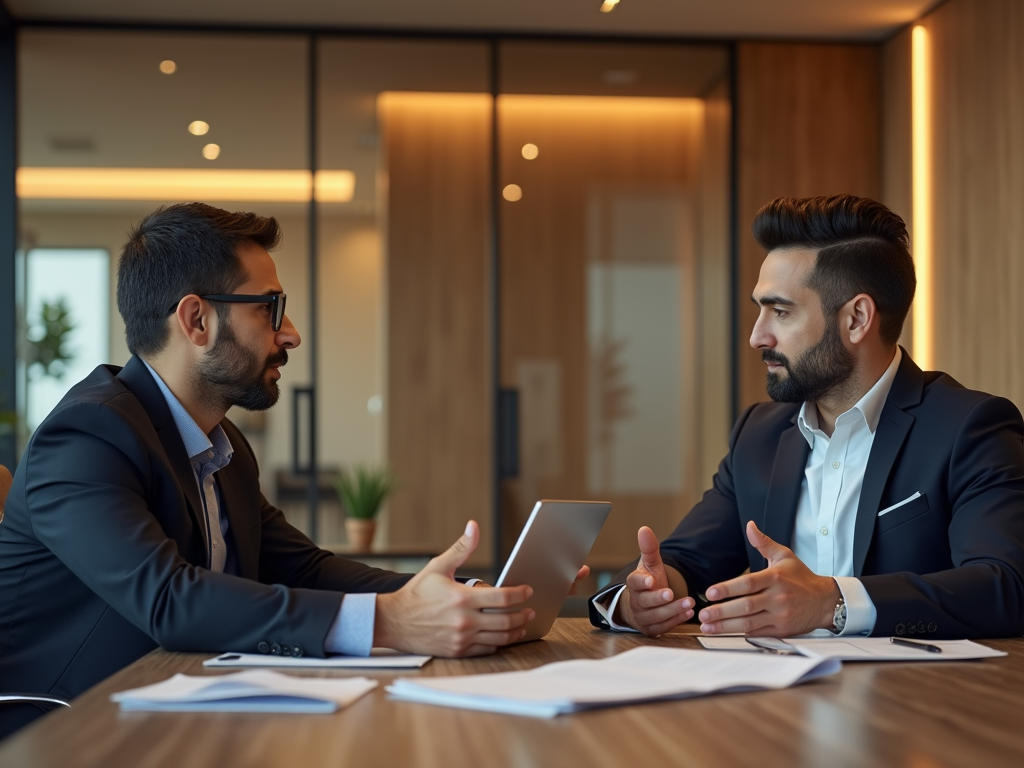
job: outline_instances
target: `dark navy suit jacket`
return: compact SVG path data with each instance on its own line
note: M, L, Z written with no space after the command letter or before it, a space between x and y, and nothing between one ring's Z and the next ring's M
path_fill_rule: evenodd
M881 415L869 457L857 513L853 546L854 575L860 578L878 612L873 635L917 635L936 638L980 638L1024 635L1024 424L1017 408L1008 400L965 388L944 373L921 371L905 352ZM712 584L767 567L765 559L746 541L745 526L752 519L770 538L790 546L809 447L795 423L799 405L762 403L747 409L734 427L728 452L705 496L660 545L663 561L683 574L692 594L702 594ZM920 492L920 497L879 517L877 513ZM606 625L591 603L591 620L597 627ZM636 566L623 570L620 581Z
M257 463L245 438L227 419L221 423L235 450L231 463L217 474L239 572L238 576L208 571L204 515L196 479L166 401L142 361L133 357L125 367L101 366L69 392L33 435L17 469L0 530L0 691L50 692L72 697L158 646L175 651L215 652L229 650L253 652L276 645L293 652L323 657L325 636L338 613L344 592L388 592L400 588L409 578L346 560L322 550L286 522L281 511L270 505L260 492ZM0 708L0 718L15 718Z

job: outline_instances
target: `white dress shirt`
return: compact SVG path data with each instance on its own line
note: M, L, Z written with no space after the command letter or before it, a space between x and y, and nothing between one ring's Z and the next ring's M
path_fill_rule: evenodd
M878 613L861 581L853 576L853 547L856 518L865 471L879 420L902 357L898 346L893 360L874 386L850 409L838 417L831 438L818 428L818 412L815 403L804 402L797 418L797 426L811 448L805 468L791 546L796 556L817 575L834 577L847 607L847 622L841 635L867 635L873 630ZM612 617L625 585L594 596L594 605L614 630L635 631L614 621ZM826 629L813 633L831 635Z

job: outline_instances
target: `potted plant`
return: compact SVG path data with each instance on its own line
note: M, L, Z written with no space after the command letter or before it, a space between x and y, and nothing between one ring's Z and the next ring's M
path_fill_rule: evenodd
M357 551L369 551L376 528L376 518L384 502L395 489L395 477L387 467L374 468L365 466L359 466L351 470L342 469L336 478L335 487L346 515L345 521L346 531L350 543Z

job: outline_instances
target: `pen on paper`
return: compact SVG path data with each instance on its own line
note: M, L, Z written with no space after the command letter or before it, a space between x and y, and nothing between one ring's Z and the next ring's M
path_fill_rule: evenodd
M938 646L922 642L898 638L890 638L890 642L893 644L905 647L913 648L933 653L941 653L942 649Z

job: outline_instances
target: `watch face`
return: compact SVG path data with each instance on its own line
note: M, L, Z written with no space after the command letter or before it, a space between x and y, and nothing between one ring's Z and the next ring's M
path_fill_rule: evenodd
M838 633L842 632L845 627L847 616L847 608L844 602L836 606L833 619L833 632Z

